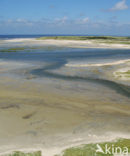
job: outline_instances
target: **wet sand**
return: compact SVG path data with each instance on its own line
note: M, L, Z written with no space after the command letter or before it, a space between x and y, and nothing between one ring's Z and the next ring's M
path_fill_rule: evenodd
M91 83L83 82L67 82L63 80L51 80L47 78L35 80L30 80L18 78L10 77L3 75L0 79L0 123L1 127L0 132L0 149L1 153L11 150L22 149L42 149L44 153L47 149L50 151L50 155L54 154L55 148L57 149L56 152L61 150L66 147L78 144L100 141L112 139L119 137L125 136L129 137L129 125L130 105L129 107L130 100L129 98L119 94L115 91L104 86L99 85ZM98 91L100 88L100 92Z
M129 125L130 117L130 100L129 96L130 94L129 81L125 80L118 80L112 75L114 71L125 66L129 66L128 60L124 61L116 61L111 64L105 64L101 66L92 66L84 68L84 66L77 67L67 67L66 63L62 65L45 63L40 64L36 64L33 62L28 62L3 60L0 64L0 154L12 151L19 150L31 151L34 150L42 150L44 156L52 156L59 153L67 147L78 145L85 143L98 142L110 140L121 137L130 138L130 129Z

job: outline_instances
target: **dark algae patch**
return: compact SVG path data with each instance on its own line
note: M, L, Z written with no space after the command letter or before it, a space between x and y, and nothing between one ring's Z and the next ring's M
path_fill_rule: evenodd
M23 52L21 51L31 52L35 50L42 50L51 51L59 49L59 50L62 49L63 49L63 47L49 46L37 46L35 47L17 47L5 49L0 49L0 52Z
M12 52L23 51L27 49L28 48L21 47L17 47L15 48L4 49L0 49L0 52Z
M32 117L35 113L35 112L28 114L22 117L24 119L28 119Z

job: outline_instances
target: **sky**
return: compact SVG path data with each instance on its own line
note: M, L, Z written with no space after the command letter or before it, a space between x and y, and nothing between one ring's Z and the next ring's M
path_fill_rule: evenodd
M84 35L111 35L126 36L130 36L130 0L0 0L0 34L53 34Z

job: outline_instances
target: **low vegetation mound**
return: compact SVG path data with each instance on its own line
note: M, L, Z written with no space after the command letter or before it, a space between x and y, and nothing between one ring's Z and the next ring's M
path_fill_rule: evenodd
M95 144L91 144L83 145L79 147L75 147L67 149L64 151L63 152L60 156L62 155L63 156L116 156L114 155L119 156L128 156L130 152L130 139L119 139L119 140L112 142L107 142Z
M120 37L106 36L47 36L43 37L37 38L37 40L44 40L48 39L63 40L119 40L126 41L130 41L130 37Z

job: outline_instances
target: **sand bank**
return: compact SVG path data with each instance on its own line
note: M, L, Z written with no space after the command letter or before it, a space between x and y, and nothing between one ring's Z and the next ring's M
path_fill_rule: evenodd
M99 67L102 66L115 65L126 63L130 61L130 59L125 59L127 60L122 60L113 62L98 64L67 64L64 66L73 67L88 67L95 66Z
M79 41L73 40L57 40L53 39L41 40L33 39L35 38L29 39L30 38L26 39L14 39L4 40L5 43L24 43L26 45L34 45L34 44L42 46L48 45L49 46L67 47L76 48L101 48L116 49L130 49L130 44L118 44L110 43L112 44L106 43L100 43L96 42L93 40L80 41L79 39Z

